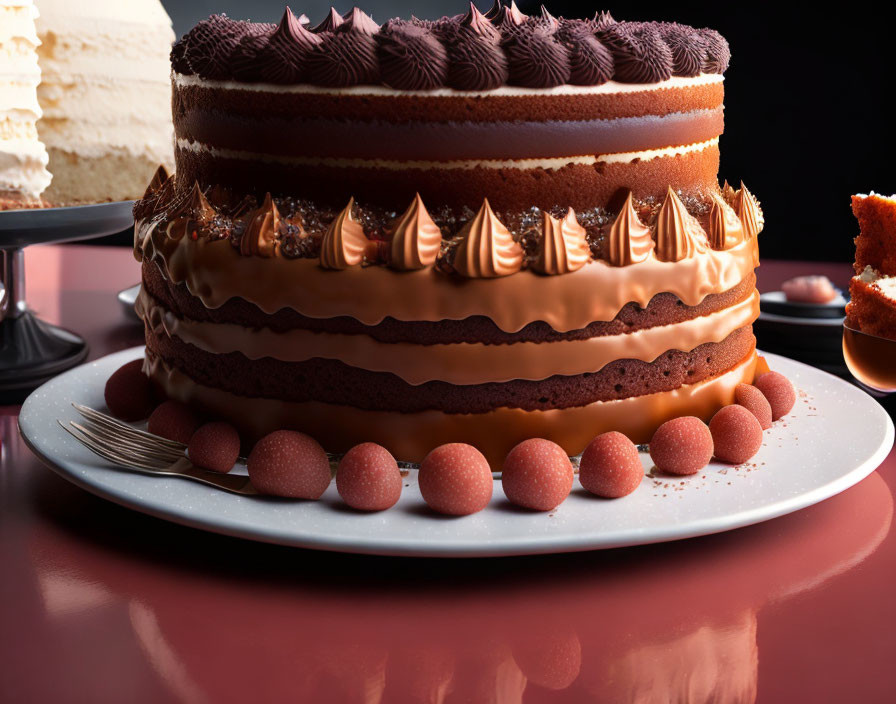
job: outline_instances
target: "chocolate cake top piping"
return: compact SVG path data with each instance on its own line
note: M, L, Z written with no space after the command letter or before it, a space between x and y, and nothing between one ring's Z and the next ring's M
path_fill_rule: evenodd
M427 90L446 87L464 91L493 89L505 85L547 89L561 85L599 85L611 80L627 83L656 83L674 76L694 76L704 73L723 74L731 57L727 41L715 30L663 22L617 22L606 12L587 20L556 18L543 9L540 15L525 16L513 3L496 6L483 15L472 3L467 13L433 21L392 19L381 26L357 7L342 17L333 9L321 23L310 30L287 7L278 25L233 20L222 14L201 21L172 47L171 57L173 72L208 79L286 85L308 84L325 87L383 84L401 90Z

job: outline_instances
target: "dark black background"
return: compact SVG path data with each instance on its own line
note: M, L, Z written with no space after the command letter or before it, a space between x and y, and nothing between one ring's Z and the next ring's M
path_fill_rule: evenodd
M761 238L762 257L851 261L857 228L849 207L851 193L872 191L896 193L896 111L891 106L896 103L896 3L760 3L611 2L604 4L550 0L547 7L555 16L591 16L596 9L609 9L617 20L666 20L716 28L730 41L733 59L726 75L726 129L721 141L721 178L737 183L742 179L763 203L767 226ZM163 0L179 35L208 14L224 11L234 18L276 22L282 12L284 0ZM380 23L393 16L433 18L465 11L467 5L460 0L367 0L362 7ZM315 24L326 14L327 1L300 2L291 5L296 13L305 12ZM523 1L518 4L527 13L536 12L540 3ZM478 0L477 5L484 10L491 6L491 0Z

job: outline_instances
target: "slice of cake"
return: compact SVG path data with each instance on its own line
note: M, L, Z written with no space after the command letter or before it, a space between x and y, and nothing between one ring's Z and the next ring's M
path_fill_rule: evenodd
M752 324L759 312L754 272L763 211L748 188L719 187L717 175L728 45L718 33L675 24L617 22L604 12L587 21L524 15L513 4L432 21L392 19L381 26L358 8L307 28L287 9L277 26L212 16L183 37L171 50L177 174L159 174L135 209L137 256L142 260L143 286L138 306L146 324L147 371L167 395L237 425L248 443L278 428L302 429L335 453L364 441L378 442L402 460L418 461L442 442L467 442L479 448L496 467L515 444L531 436L552 439L574 456L598 433L615 429L642 443L668 418L690 414L706 419L732 400L736 384L753 379L756 357Z
M52 179L47 169L48 158L46 149L37 136L36 121L42 116L37 97L37 87L41 77L37 56L38 39L35 29L35 19L38 14L32 0L0 0L0 209L42 206L41 195Z
M896 340L896 196L885 197L872 193L868 195L856 195L852 197L852 208L860 227L860 233L856 240L855 276L850 283L850 302L847 307L847 325L866 333Z
M45 197L55 205L135 199L140 196L159 163L171 166L173 156L168 55L174 37L170 20L158 0L91 0L85 3L68 0L39 0L40 16L36 27L42 43L38 49L43 79L37 91L43 114L37 129L47 148L53 181Z

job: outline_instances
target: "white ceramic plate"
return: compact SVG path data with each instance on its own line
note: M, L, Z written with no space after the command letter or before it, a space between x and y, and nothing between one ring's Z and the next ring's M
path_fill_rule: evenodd
M498 481L491 506L479 514L461 518L442 517L429 512L420 496L413 471L407 479L398 505L382 513L360 514L343 507L333 484L319 503L233 495L182 479L149 477L114 468L78 444L56 422L77 418L72 401L103 409L103 383L116 368L142 354L142 348L134 348L66 372L34 392L23 406L19 420L21 432L32 449L57 473L88 491L131 508L189 526L250 539L318 549L371 554L468 557L567 552L667 541L724 531L774 518L829 498L865 478L884 460L894 442L893 423L877 402L856 387L813 368L781 357L766 355L771 367L787 375L801 391L793 413L766 431L763 449L746 465L738 468L714 463L693 477L646 476L638 490L624 499L602 500L588 495L577 484L566 502L551 513L533 513L516 509L505 500ZM642 454L645 470L651 467L648 455Z

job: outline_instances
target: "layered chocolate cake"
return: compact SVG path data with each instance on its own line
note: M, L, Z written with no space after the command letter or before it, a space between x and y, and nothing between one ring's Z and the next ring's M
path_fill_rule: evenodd
M524 15L512 4L434 21L393 19L380 26L358 8L308 28L287 9L278 26L210 17L176 43L171 54L177 174L159 173L136 208L136 253L143 263L143 286L138 307L146 325L147 371L168 395L237 425L248 442L278 428L302 429L335 453L367 440L382 444L401 460L419 461L433 446L452 441L472 443L498 467L509 449L527 437L548 437L574 456L597 434L614 428L643 443L663 421L682 414L707 418L732 399L736 384L752 381L757 357L751 325L759 313L754 273L763 218L758 202L746 188L720 187L717 178L728 45L716 31L666 23L617 22L604 12L587 21Z

